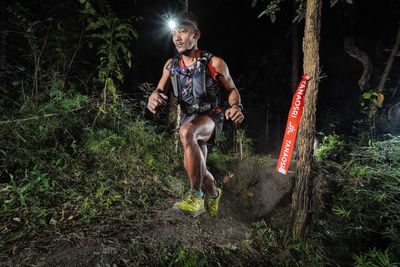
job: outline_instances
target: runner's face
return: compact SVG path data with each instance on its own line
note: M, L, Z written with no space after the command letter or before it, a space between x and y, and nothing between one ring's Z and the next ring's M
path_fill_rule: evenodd
M192 27L181 27L183 28L178 28L174 30L171 32L172 36L172 39L177 50L179 54L184 54L191 51L196 47L197 41L199 37L199 32L194 30Z

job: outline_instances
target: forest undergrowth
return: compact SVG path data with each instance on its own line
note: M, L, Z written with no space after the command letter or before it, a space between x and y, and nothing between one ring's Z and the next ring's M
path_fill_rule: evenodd
M212 266L216 264L242 266L254 264L282 266L398 266L400 251L399 213L400 163L400 138L391 137L386 140L365 142L347 139L336 135L327 136L316 154L320 174L324 177L322 198L323 206L316 214L314 227L307 242L287 239L286 232L288 211L287 206L279 207L268 216L252 222L243 223L227 211L222 214L222 219L215 221L207 216L196 220L170 213L170 204L184 194L187 184L181 163L182 157L174 152L174 139L165 127L155 127L142 117L133 114L129 101L115 106L112 116L104 115L99 116L91 100L77 93L57 99L57 94L51 94L52 110L47 111L58 115L50 117L33 117L29 120L6 123L7 131L1 131L0 153L1 157L0 218L1 227L0 258L5 266L30 264L49 265L69 264L81 266L94 263L104 265L113 263L120 266L157 265L184 266ZM213 148L209 156L211 169L219 178L235 170L236 156ZM222 234L219 240L205 240L230 224L237 224L233 234ZM18 114L23 117L34 112L32 107ZM247 149L247 157L257 157ZM182 238L174 238L174 230ZM71 251L67 256L59 251ZM46 109L37 104L36 110Z
M314 218L307 241L292 240L287 234L290 212L290 199L266 215L252 220L242 220L237 211L229 208L223 197L220 215L216 218L205 215L198 218L185 217L171 211L172 204L185 194L188 184L182 165L182 154L175 152L174 132L164 113L155 118L146 113L146 101L154 86L144 83L127 88L125 76L134 64L133 42L139 37L135 29L140 18L119 19L106 0L92 5L88 0L50 3L56 13L44 18L38 0L27 6L18 0L7 6L4 11L8 32L2 32L3 41L9 45L0 67L0 203L0 266L317 266L400 266L400 137L388 136L380 139L363 137L371 128L354 136L327 135L316 153L316 175L320 190L317 196L321 205L313 211ZM226 180L240 178L238 166L255 166L254 175L263 167L275 172L272 157L252 153L251 141L243 128L235 133L232 127L217 139L217 144L210 149L208 165L221 187ZM238 182L245 190L231 197L239 200L254 197L247 187L254 189L261 183L246 184L246 180ZM239 140L243 154L242 164L232 149ZM244 213L245 202L238 211Z
M313 238L323 249L323 254L329 264L342 266L350 265L355 266L400 266L400 260L400 138L395 136L385 136L380 140L371 141L364 138L359 138L331 135L324 138L323 145L317 150L316 157L324 180L323 191L323 207L316 218L315 227L312 234Z
M134 110L132 102L124 101L109 107L110 112L99 115L96 102L78 93L59 97L60 92L51 94L43 101L27 100L26 104L39 103L13 114L3 121L7 130L1 132L0 153L1 157L0 210L0 261L5 267L28 264L53 266L64 265L86 266L92 264L126 266L151 265L198 266L240 262L268 262L270 258L263 259L255 248L267 242L277 245L275 240L262 240L265 229L272 231L266 224L258 224L254 231L242 222L236 222L229 212L216 221L207 215L200 219L186 218L170 210L173 202L183 196L188 186L182 166L182 155L175 152L173 136L165 126L154 127ZM210 165L216 176L221 177L229 171L238 159L232 154L223 153L216 148L210 151ZM228 228L228 233L214 234Z

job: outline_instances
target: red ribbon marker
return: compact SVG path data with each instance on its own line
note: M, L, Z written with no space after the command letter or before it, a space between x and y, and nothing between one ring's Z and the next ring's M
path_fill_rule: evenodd
M307 81L312 78L308 75L304 74L293 97L292 104L291 108L289 112L287 123L284 137L278 162L276 168L277 171L283 174L287 174L289 167L295 143L298 127L302 115L304 103L304 98L306 91Z

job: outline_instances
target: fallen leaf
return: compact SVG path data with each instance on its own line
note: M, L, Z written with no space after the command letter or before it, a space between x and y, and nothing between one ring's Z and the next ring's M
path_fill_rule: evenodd
M252 192L248 191L246 194L247 197L252 198L256 195Z

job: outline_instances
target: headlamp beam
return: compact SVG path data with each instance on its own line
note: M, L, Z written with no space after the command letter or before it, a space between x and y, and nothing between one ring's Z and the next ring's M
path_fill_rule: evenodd
M169 19L168 22L168 26L171 31L176 29L177 27L177 23L175 19Z

